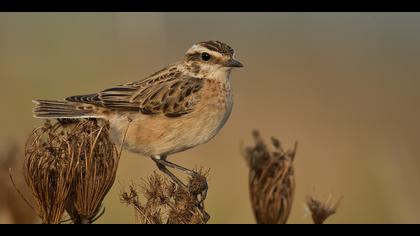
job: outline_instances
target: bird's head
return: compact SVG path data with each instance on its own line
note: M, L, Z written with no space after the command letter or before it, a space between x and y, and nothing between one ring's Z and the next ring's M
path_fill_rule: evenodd
M188 71L194 76L198 77L207 78L219 78L219 76L224 76L230 73L231 70L236 67L243 67L242 63L235 59L235 53L233 49L226 44L219 41L205 41L193 45L186 53L184 57L183 62Z

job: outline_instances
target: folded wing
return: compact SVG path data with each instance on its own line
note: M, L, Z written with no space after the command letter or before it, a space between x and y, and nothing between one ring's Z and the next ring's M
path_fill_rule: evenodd
M163 114L169 117L177 117L188 113L192 111L195 104L199 101L200 97L198 92L202 89L204 79L186 76L182 76L178 73L170 73L151 78L141 81L129 83L105 90L95 94L73 96L66 98L66 101L80 103L90 104L114 110L127 111L138 111L148 115L157 114Z

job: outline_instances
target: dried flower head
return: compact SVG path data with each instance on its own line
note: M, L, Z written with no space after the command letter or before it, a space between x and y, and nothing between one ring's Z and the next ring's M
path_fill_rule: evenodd
M329 196L325 202L322 202L318 200L314 197L312 196L308 196L306 202L307 207L311 214L312 219L315 224L323 224L326 219L332 215L336 213L338 207L341 201L341 197L336 203L331 203L331 196Z
M64 212L67 198L71 190L73 182L73 178L76 173L77 161L72 150L70 143L67 139L65 133L59 131L60 125L58 123L52 126L50 122L46 122L43 127L36 129L28 139L25 150L24 173L25 179L35 198L35 208L43 223L52 224L56 224L61 223L62 216Z
M274 138L271 139L274 150L272 151L265 143L258 131L253 131L255 146L245 148L245 157L250 168L249 179L250 198L257 223L262 224L285 224L290 214L294 196L295 184L293 162L295 156L297 144L295 146L294 150L284 151L279 141Z
M121 201L135 208L136 223L147 224L204 224L208 222L209 216L204 208L205 193L207 188L206 176L201 173L189 179L188 187L190 191L188 191L154 172L147 180L140 190L145 200L144 204L141 203L138 192L134 185L129 186L129 191L124 191L121 195Z
M66 206L67 211L75 223L91 223L102 214L101 207L102 202L114 183L116 176L117 169L120 156L119 152L109 138L109 129L108 124L98 125L96 121L92 120L83 120L76 125L69 134L69 138L72 147L76 148L75 155L78 165L76 174L74 177L72 190Z
M26 180L36 200L36 210L44 223L60 223L65 209L75 223L92 223L100 214L102 201L114 182L120 154L109 138L108 124L93 120L79 120L72 123L57 122L53 125L48 121L41 127L35 130L29 138L25 150L24 172Z

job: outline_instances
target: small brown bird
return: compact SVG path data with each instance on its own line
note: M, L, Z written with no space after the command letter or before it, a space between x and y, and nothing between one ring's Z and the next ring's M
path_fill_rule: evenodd
M92 94L67 97L64 101L35 100L34 117L43 118L73 119L78 118L97 118L109 121L111 130L111 137L115 144L120 145L124 139L123 147L133 152L151 157L157 164L158 168L179 184L185 186L166 167L175 168L193 176L195 172L170 162L166 160L168 155L183 151L207 142L214 137L226 122L231 112L233 103L230 76L232 68L244 66L236 60L234 50L226 44L218 41L207 41L195 44L187 51L183 59L161 70L142 80L124 84Z

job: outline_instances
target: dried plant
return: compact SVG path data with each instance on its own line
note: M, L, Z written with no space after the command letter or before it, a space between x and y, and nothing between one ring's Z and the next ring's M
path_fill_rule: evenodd
M332 215L336 213L338 207L341 201L341 197L336 203L331 203L331 196L327 198L326 202L322 202L318 200L314 197L312 196L308 196L306 201L306 205L311 214L312 219L315 224L323 224L326 219Z
M249 183L250 195L252 206L257 223L262 224L282 224L286 223L290 214L294 196L295 184L293 162L296 153L297 143L294 150L284 151L279 141L274 138L271 139L274 150L272 151L265 143L258 131L253 131L255 146L245 148L245 156L250 170L249 175Z
M82 121L76 125L71 134L72 147L77 147L76 156L78 164L77 171L73 181L73 185L66 209L69 214L75 223L91 223L102 214L101 207L102 202L114 183L116 175L120 154L109 138L108 124L100 126L94 121Z
M76 173L77 161L69 141L67 140L65 132L58 131L60 127L59 123L52 125L47 121L43 127L36 129L29 138L25 150L24 174L26 181L35 199L35 209L44 224L56 224L61 223L63 213L65 209L65 205L73 184L73 178Z
M114 182L120 154L109 138L108 124L93 120L81 120L74 123L57 122L53 125L48 121L41 127L35 130L28 140L25 151L24 173L26 181L29 186L36 201L35 209L44 223L61 223L65 209L74 223L91 223L100 216L102 201Z
M189 178L188 191L154 172L145 182L138 191L133 184L129 186L129 191L124 191L121 195L121 202L134 207L136 219L136 223L145 224L204 224L208 222L209 216L204 208L204 201L206 197L207 184L206 179L207 174L200 174ZM141 204L139 193L140 192L145 199L145 203Z

